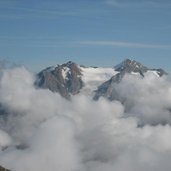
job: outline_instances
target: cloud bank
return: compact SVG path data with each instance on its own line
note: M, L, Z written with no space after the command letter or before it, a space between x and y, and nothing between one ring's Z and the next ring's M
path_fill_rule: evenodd
M136 75L126 75L122 82L116 86L120 96L123 100L122 103L118 101L114 101L110 102L102 98L98 101L93 101L89 96L81 95L74 96L70 102L66 100L56 93L53 93L48 90L35 89L34 84L34 75L28 71L23 67L4 69L0 81L0 103L7 112L8 116L4 115L1 109L0 140L0 163L4 166L14 171L43 171L47 170L74 171L148 171L170 171L171 165L170 161L171 157L171 113L170 109L171 105L171 81L170 76L158 77L152 73L147 73L144 79Z

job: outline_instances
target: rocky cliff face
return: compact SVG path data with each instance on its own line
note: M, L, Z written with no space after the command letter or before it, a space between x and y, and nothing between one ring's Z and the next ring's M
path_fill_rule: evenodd
M80 89L82 88L83 84L81 77L81 72L80 68L78 68L77 64L74 63L70 61L70 62L60 65L54 66L56 67L51 67L47 68L40 72L37 76L36 86L47 89L51 90L53 92L59 92L61 95L62 96L68 99L69 99L71 94L74 95L78 93L79 93Z

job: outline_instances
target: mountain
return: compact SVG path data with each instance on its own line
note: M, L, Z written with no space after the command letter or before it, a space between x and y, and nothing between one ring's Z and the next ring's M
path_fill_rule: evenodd
M114 67L116 71L117 71L121 73L129 73L133 72L138 73L143 76L143 73L147 72L149 70L148 68L144 66L140 63L136 61L128 59L125 60L118 65L117 65Z
M38 88L48 89L52 91L53 92L57 92L62 96L65 98L70 99L72 95L75 95L81 92L82 93L91 95L97 88L100 85L104 82L109 79L114 75L116 74L115 70L112 68L107 68L89 67L81 66L73 62L69 61L67 63L50 67L47 68L43 70L37 74L37 78L35 84Z
M126 59L124 61L117 65L113 68L107 68L89 67L81 66L75 63L70 61L64 64L58 65L51 67L46 68L37 74L37 79L35 83L37 87L51 90L53 92L57 92L66 99L70 99L72 95L75 95L79 93L83 93L87 95L93 96L93 100L97 100L102 96L111 100L118 99L118 93L115 89L115 85L122 81L122 78L127 74L139 74L143 79L145 72L152 72L160 77L167 74L163 69L151 69L134 60Z
M134 60L126 59L118 65L117 65L114 67L115 71L118 71L118 73L110 78L110 79L105 82L99 86L95 92L96 92L95 97L94 95L94 100L97 100L102 96L109 99L110 100L120 100L118 94L118 93L115 88L115 85L121 82L125 74L138 74L142 76L143 77L146 72L152 72L160 77L164 76L162 75L167 75L167 73L162 69L149 69L148 67L144 66L140 63Z
M40 72L37 76L37 79L35 83L38 87L43 88L47 88L53 92L58 92L64 97L68 99L70 98L70 94L74 95L79 93L80 90L83 86L83 82L81 78L81 72L80 67L79 69L76 63L70 61L64 64L60 65L58 65L53 67L49 67Z
M145 73L148 71L156 71L159 76L162 76L167 74L164 70L160 68L161 69L150 69L147 67L143 65L139 62L135 61L136 60L125 59L124 61L114 67L115 70L121 73L130 73L135 72L133 73L138 73L143 76L144 76L144 72Z

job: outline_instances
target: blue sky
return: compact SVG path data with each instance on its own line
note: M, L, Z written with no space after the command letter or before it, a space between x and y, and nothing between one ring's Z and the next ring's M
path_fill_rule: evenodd
M171 72L171 0L61 0L0 0L0 58L12 62L19 64L23 64L31 70L37 71L47 66L65 62L71 60L80 64L102 66L112 66L126 58L138 60L148 66L153 67L162 67Z

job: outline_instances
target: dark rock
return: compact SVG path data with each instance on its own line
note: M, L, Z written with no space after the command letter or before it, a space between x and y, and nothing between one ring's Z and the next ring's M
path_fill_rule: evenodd
M161 68L159 69L152 69L152 71L157 71L158 75L161 77L164 75L168 75L168 73L162 69Z
M1 166L0 167L0 171L11 171Z
M143 77L143 73L147 72L149 70L148 68L144 66L140 63L134 60L127 59L125 60L120 64L114 67L116 71L124 73L132 73L130 72L140 73Z
M36 79L35 85L41 88L43 88L51 90L53 92L59 92L61 95L62 96L68 99L70 98L70 94L74 95L78 93L83 86L83 82L81 78L82 75L81 72L80 68L78 68L77 64L74 63L70 61L69 62L61 65L57 65L55 68L51 67L47 68L39 73L37 76L37 81ZM64 76L64 72L65 74L65 79Z
M120 73L118 73L109 80L105 82L101 85L98 88L95 92L95 95L93 99L96 100L97 100L102 96L109 99L110 100L117 99L117 91L115 89L114 84L119 83L122 79L122 78L124 75Z

